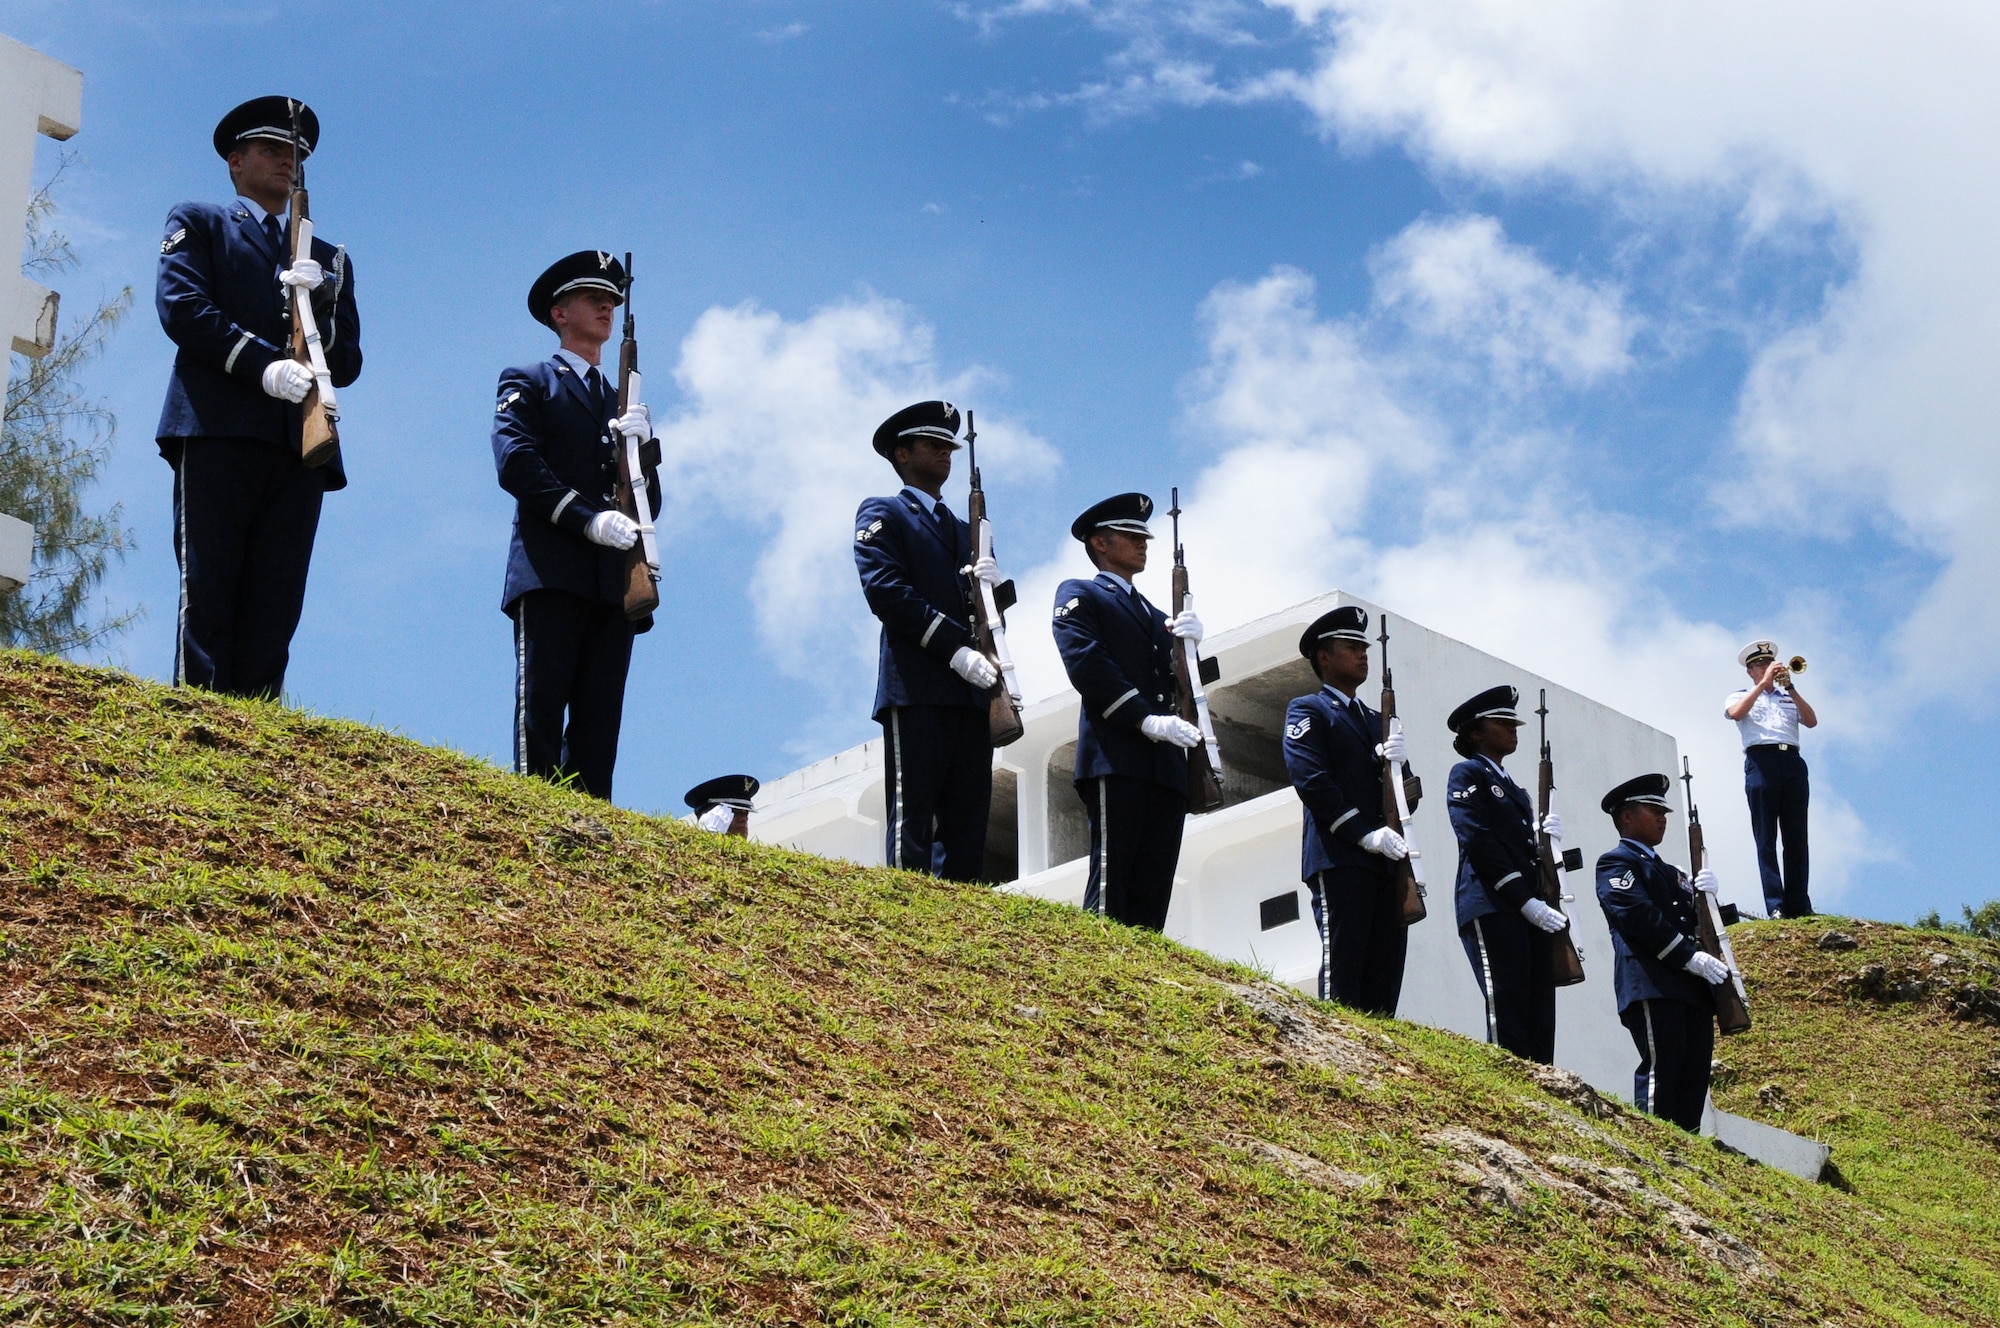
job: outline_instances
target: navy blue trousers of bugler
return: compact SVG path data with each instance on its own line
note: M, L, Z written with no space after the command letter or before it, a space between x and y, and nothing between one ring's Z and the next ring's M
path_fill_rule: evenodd
M300 620L311 554L325 490L322 472L302 466L296 455L263 441L229 438L181 439L174 465L174 547L181 574L174 681L232 695L275 698L282 693L291 640Z
M1809 858L1807 834L1809 779L1806 764L1797 749L1765 744L1749 747L1745 753L1746 791L1767 914L1794 917L1809 916L1813 911L1809 893ZM1781 862L1779 839L1783 841Z
M571 777L582 792L610 800L634 630L621 607L558 590L540 589L523 593L513 604L516 657L515 772L545 778Z

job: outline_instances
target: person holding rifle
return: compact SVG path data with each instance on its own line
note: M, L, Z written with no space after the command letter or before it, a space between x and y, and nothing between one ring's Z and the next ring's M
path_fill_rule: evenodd
M292 638L299 623L323 496L347 484L337 445L306 464L302 456L303 404L316 384L311 366L291 355L293 298L311 301L331 386L345 388L357 379L362 365L353 269L344 249L313 237L309 258L294 260L286 241L294 185L305 158L318 146L320 127L314 111L290 98L272 95L247 101L224 116L211 135L214 149L227 163L234 197L231 203L183 202L170 211L160 249L155 299L161 324L177 350L155 441L174 473L174 547L181 574L174 681L228 694L274 698L282 693Z
M1084 908L1129 925L1164 930L1188 809L1189 752L1204 740L1199 729L1175 711L1175 657L1182 641L1200 642L1203 626L1190 609L1171 620L1138 591L1133 580L1147 567L1152 501L1145 493L1124 493L1095 504L1077 517L1070 528L1098 572L1094 579L1065 579L1057 589L1052 631L1070 681L1081 699L1073 782L1086 808L1091 834L1091 856Z
M857 510L853 552L864 596L881 625L874 718L884 730L886 863L961 881L977 881L983 869L992 780L991 708L1001 676L997 662L973 647L972 579L989 588L998 581L993 558L973 558L970 527L941 499L958 443L961 414L949 401L926 401L899 410L873 433L873 447L895 470L903 486L895 495L865 499Z
M1360 701L1357 689L1369 678L1369 616L1366 610L1349 604L1322 615L1304 630L1298 648L1323 685L1317 692L1292 700L1286 714L1284 760L1305 812L1301 866L1322 941L1318 996L1375 1014L1394 1015L1399 998L1407 951L1403 885L1390 867L1410 854L1406 840L1386 824L1384 772L1388 762L1406 760L1402 734L1387 732L1381 714Z
M1700 948L1696 891L1717 892L1715 873L1703 867L1692 880L1657 854L1672 808L1666 797L1672 782L1666 774L1647 774L1628 780L1604 794L1600 807L1612 818L1621 840L1597 861L1597 895L1610 927L1614 950L1614 978L1620 1018L1632 1036L1640 1058L1634 1081L1634 1105L1694 1133L1699 1130L1707 1097L1715 1033L1713 988L1729 980L1729 967Z
M1743 646L1738 658L1753 685L1726 698L1725 715L1737 724L1744 751L1745 789L1755 838L1764 900L1768 917L1806 917L1814 913L1808 890L1809 858L1807 833L1810 776L1799 747L1800 727L1817 727L1817 712L1799 693L1794 670L1778 659L1775 643L1762 639ZM1781 865L1779 840L1784 840ZM1803 658L1793 661L1802 669Z
M736 774L708 780L688 790L683 799L693 812L696 825L711 833L742 838L748 838L749 820L761 782L751 776Z
M651 617L629 618L626 609L628 551L639 541L640 525L617 506L618 457L628 438L648 445L651 465L658 466L649 410L642 402L619 414L614 384L600 365L616 309L629 298L628 273L610 253L590 249L561 258L533 281L527 298L530 315L560 339L548 360L506 369L499 378L492 444L500 486L517 500L501 606L515 623L515 773L573 781L585 794L610 800L633 637L651 627ZM651 514L659 512L658 485L648 481Z
M1568 916L1538 897L1538 822L1530 795L1505 771L1503 762L1519 747L1518 689L1504 684L1479 693L1453 710L1447 720L1455 749L1464 759L1450 771L1447 809L1460 850L1455 895L1458 932L1485 1002L1487 1040L1531 1061L1552 1064L1556 1034L1555 984L1551 937L1571 925ZM1552 841L1561 841L1561 819L1552 810L1539 827Z

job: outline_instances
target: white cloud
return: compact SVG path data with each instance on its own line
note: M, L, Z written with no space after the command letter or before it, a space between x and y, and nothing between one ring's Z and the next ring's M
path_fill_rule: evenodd
M862 497L895 490L896 479L868 442L879 422L904 405L931 398L960 399L993 384L993 376L976 367L949 374L936 364L931 330L905 304L871 295L826 307L797 322L750 304L706 310L684 340L674 374L685 404L659 426L670 507L662 516L670 541L714 520L746 523L767 535L748 585L760 643L786 673L809 683L851 715L854 696L872 692L877 626L860 595L852 559L852 516ZM1029 432L981 411L980 451L1022 478L1049 473L1057 465L1052 449Z
M781 26L760 30L753 34L757 39L768 42L780 42L795 39L803 36L811 30L811 25L801 21L795 21Z
M1377 302L1402 316L1416 332L1452 348L1482 357L1499 380L1521 390L1541 380L1543 369L1572 384L1582 384L1625 369L1631 363L1630 344L1635 328L1616 290L1555 274L1529 251L1506 241L1496 218L1475 216L1412 224L1379 252L1374 265Z

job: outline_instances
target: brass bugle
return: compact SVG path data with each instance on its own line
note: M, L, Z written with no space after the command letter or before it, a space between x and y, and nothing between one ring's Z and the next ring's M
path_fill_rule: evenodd
M1802 655L1794 655L1788 662L1789 671L1794 674L1803 672L1807 670L1807 659Z

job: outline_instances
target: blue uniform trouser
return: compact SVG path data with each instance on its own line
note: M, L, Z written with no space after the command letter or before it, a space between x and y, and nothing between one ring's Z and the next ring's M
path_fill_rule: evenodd
M1393 1017L1399 1000L1407 953L1408 929L1402 921L1401 890L1388 874L1360 868L1333 868L1317 874L1308 882L1315 920L1323 941L1318 996L1367 1012Z
M1634 1002L1619 1015L1633 1037L1641 1059L1635 1074L1634 1103L1640 1110L1667 1119L1691 1132L1699 1131L1709 1088L1714 1038L1713 1004L1705 999L1699 1004L1659 998Z
M983 873L992 779L992 745L986 706L894 706L882 714L885 763L885 858L888 865L959 881L978 881Z
M1552 1065L1556 1031L1555 986L1552 958L1552 937L1520 916L1517 911L1503 910L1473 919L1460 928L1461 939L1484 1000L1486 1040L1528 1060Z
M1153 781L1113 775L1083 779L1074 786L1086 807L1091 833L1091 857L1083 908L1132 926L1162 931L1169 908L1187 814L1186 795Z
M570 777L583 792L608 801L611 797L626 681L635 629L620 606L559 590L539 589L522 593L509 609L514 620L516 657L515 772L550 779Z
M1745 749L1746 790L1767 913L1790 917L1810 915L1813 911L1808 889L1809 863L1807 828L1809 782L1807 766L1797 748L1765 743ZM1782 835L1783 844L1781 869L1779 841Z
M301 616L309 564L325 489L322 471L303 467L296 455L263 441L229 438L180 439L174 464L174 547L181 574L174 678L177 683L235 695L276 698L282 691L291 640Z

